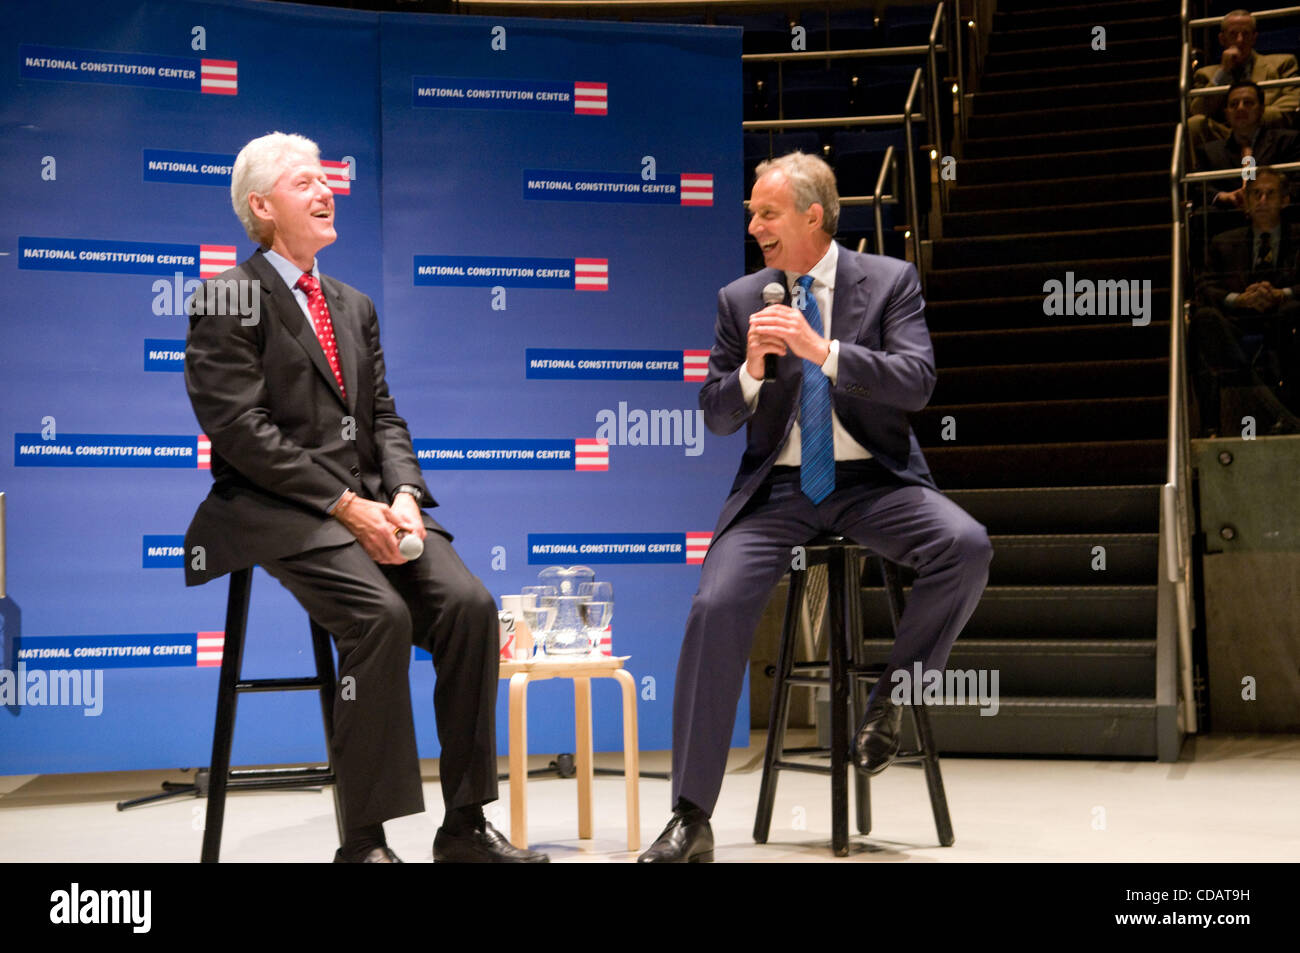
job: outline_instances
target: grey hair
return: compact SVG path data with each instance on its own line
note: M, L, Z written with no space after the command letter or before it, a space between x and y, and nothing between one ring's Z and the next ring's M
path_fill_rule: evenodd
M1245 17L1249 19L1251 23L1251 30L1257 32L1257 22L1252 12L1243 8L1238 8L1224 15L1221 21L1220 26L1222 31L1227 19L1235 17Z
M270 192L284 169L286 158L293 156L306 156L319 164L321 151L315 142L298 134L285 134L277 131L248 142L240 151L234 163L231 185L231 197L234 210L250 238L260 244L265 244L265 224L253 214L248 201L250 193L255 192L264 194Z
M797 211L806 211L814 203L819 203L823 209L822 229L832 237L836 235L840 206L834 171L826 162L819 157L796 151L785 155L760 162L755 169L755 182L771 171L781 171L791 186Z

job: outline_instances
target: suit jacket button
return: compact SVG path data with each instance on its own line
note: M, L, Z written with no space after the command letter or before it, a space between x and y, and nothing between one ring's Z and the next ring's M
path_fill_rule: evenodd
M350 467L351 474L355 477L360 477L360 472L358 467L354 465Z

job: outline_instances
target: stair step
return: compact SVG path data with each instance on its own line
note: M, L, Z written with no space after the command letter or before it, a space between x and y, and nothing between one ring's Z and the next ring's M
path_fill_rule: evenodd
M962 637L978 638L1004 635L1008 632L1050 632L1055 638L1110 638L1119 639L1150 638L1155 631L1157 585L1076 586L1068 585L1024 586L988 586Z
M1020 534L989 533L994 550L989 584L994 587L1034 587L1147 586L1156 584L1159 565L1158 534L1153 525L1145 532L1036 533ZM902 579L909 586L915 581L915 572L907 567L900 567ZM883 594L883 589L873 584L869 573L862 589Z
M1028 135L999 135L987 138L970 136L963 140L963 159L1009 158L1015 156L1057 155L1066 153L1097 150L1098 146L1113 143L1124 147L1162 144L1171 155L1176 121L1123 127L1122 135L1101 138L1096 130L1069 130Z
M1079 441L1130 440L1161 437L1167 430L1167 397L1161 395L1144 397L1093 397L1078 399L947 405L932 405L910 416L913 429L922 445L986 445L1012 440L1019 444L1056 442L1065 437ZM1098 381L1092 391L1109 393L1102 381Z
M1012 264L994 268L987 267L935 269L927 276L926 291L931 298L940 299L961 296L983 295L991 298L1004 296L1046 295L1046 283L1050 281L1065 282L1068 273L1074 273L1076 286L1085 278L1095 283L1099 281L1152 281L1152 288L1169 280L1170 260L1167 255L1160 257L1105 260L1100 259ZM1153 320L1162 317L1151 307L1148 317Z
M995 687L999 708L1002 697L1048 697L1060 700L1082 697L1096 697L1099 686L1104 686L1110 699L1148 699L1154 695L1156 646L1154 640L972 639L962 635L953 646L945 668L951 672L973 672L975 677L953 678L951 693L947 691L949 676L945 676L945 701L959 701L964 697L972 702L979 697L979 673L984 673L984 698L989 701ZM894 644L892 639L864 639L864 663L880 664L888 661ZM890 681L890 687L901 683Z
M1150 759L1157 756L1157 706L1154 698L1146 699L1011 697L1001 697L996 717L981 716L978 706L929 706L928 713L934 737L941 755L970 753L983 755L1107 758L1125 757ZM915 742L910 736L910 718L903 719L907 729L903 743L910 748Z
M1012 90L1033 90L1074 86L1090 80L1109 82L1135 79L1176 77L1180 61L1177 56L1133 60L1113 61L1097 61L1090 64L1069 66L1052 66L1029 69L1016 69L995 73L986 71L979 79L979 93Z
M1128 103L1121 110L1109 105L1089 105L1072 108L1057 107L1045 109L969 115L968 132L972 137L1015 136L1088 130L1095 130L1099 141L1122 142L1126 127L1176 122L1178 115L1176 96L1147 101Z
M929 445L924 447L925 456L937 484L946 491L958 488L992 488L1031 485L1043 487L1112 486L1138 484L1164 483L1166 472L1167 440L1144 440L1081 442L1061 442L1053 444L1009 444L967 447Z
M1178 86L1175 71L1162 76L1148 77L1121 80L1098 77L1096 82L1086 83L1078 82L1074 85L1036 89L1028 88L976 92L972 98L975 115L980 115L1033 110L1060 110L1067 104L1070 111L1083 106L1104 106L1119 112L1124 104L1177 96Z
M1084 585L1101 582L1111 585L1156 585L1159 567L1158 532L1148 533L995 535L991 537L994 553L991 579L997 584L1040 585Z
M1115 486L1017 486L981 489L946 489L945 494L994 534L1067 532L1072 533L1097 532L1122 533L1151 531L1158 526L1161 487L1157 485L1119 485Z
M1168 171L1171 148L1166 142L1146 145L1120 146L1091 151L959 160L955 166L958 188L970 185L1007 184L1018 188L1032 181L1162 169ZM1097 221L1107 221L1106 217L1099 217Z
M1079 45L1100 57L1109 55L1112 41L1155 40L1176 41L1181 26L1176 10L1172 15L1162 15L1109 23L1079 23L1030 27L1026 29L1001 30L990 33L987 50L991 53L1031 51L1049 47ZM1103 50L1092 50L1095 24L1106 27L1105 39L1107 48Z
M1162 195L1168 196L1168 171L1153 170L1042 180L1026 183L1010 188L1003 184L966 186L960 183L949 193L949 209L953 212L963 212L1034 208L1046 206L1076 204L1080 196L1098 196L1118 201Z
M987 74L1056 67L1085 67L1103 63L1134 61L1152 58L1180 58L1181 51L1176 30L1166 38L1152 38L1120 39L1108 34L1106 51L1091 50L1090 41L1067 43L1063 45L1003 52L991 51L985 58L984 69Z
M1167 0L1112 0L1108 2L1081 5L1073 3L1027 11L1007 11L1005 2L998 3L1000 8L994 15L993 30L997 32L1013 29L1027 29L1069 24L1110 24L1132 19L1155 18L1178 12L1178 7Z
M1086 230L1103 221L1111 229L1139 227L1146 225L1164 225L1167 229L1171 214L1170 203L1167 198L1127 199L1122 201L1020 209L991 209L969 212L948 212L943 215L942 224L944 239L1015 233L1020 234Z
M1153 248L1170 247L1172 228L1168 224L1113 228L1109 227L1041 234L1015 234L941 239L931 242L932 269L939 270L996 266L1000 268L1015 264L1051 261L1124 259L1143 256Z
M931 398L931 406L1005 402L1020 403L1029 393L1042 400L1055 400L1083 398L1096 393L1099 385L1104 386L1108 395L1116 397L1166 396L1168 384L1168 358L1141 359L966 367L947 367L940 369L936 386Z
M998 297L947 299L938 296L939 287L930 285L926 309L927 324L932 335L939 332L985 330L1008 330L1016 328L1040 328L1053 325L1058 319L1044 314L1045 295L1040 285L1034 294ZM1169 289L1153 283L1151 295L1153 301L1151 312L1153 319L1166 320L1171 313ZM1076 316L1070 318L1070 325L1114 323L1110 316Z
M1167 321L1153 321L1149 325L1133 326L1131 322L1089 325L1063 324L1059 326L1003 330L962 331L940 332L931 335L937 368L946 369L955 367L1013 363L1027 365L1068 362L1168 357L1170 328Z

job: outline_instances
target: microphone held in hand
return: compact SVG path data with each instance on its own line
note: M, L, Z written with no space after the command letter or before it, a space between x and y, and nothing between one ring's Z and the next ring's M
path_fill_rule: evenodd
M409 561L419 558L424 550L424 544L418 536L405 530L399 529L396 533L399 551L404 558Z
M762 296L765 306L785 302L786 290L782 284L775 282L770 282L762 289ZM766 354L764 358L764 380L775 380L777 375L777 354Z

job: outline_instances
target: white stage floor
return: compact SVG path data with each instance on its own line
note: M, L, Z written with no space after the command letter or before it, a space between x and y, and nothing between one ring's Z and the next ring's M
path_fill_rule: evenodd
M1300 854L1300 822L1296 809L1300 780L1300 735L1213 735L1189 740L1178 763L945 758L941 766L957 841L949 849L938 846L922 771L895 765L872 781L873 832L854 836L851 857L837 860L830 853L829 779L787 772L782 776L768 845L756 845L751 837L764 733L755 732L750 750L734 749L713 823L717 862L912 862L1293 862ZM180 772L151 772L0 777L0 862L192 862L198 859L206 800L180 799L118 813L115 801L157 791L162 779L183 780ZM331 794L327 792L244 792L228 798L222 856L225 862L329 862L337 844ZM529 782L530 841L557 862L625 863L636 859L626 848L622 778L596 778L594 837L583 842L576 837L576 784L550 777ZM443 813L435 761L425 761L426 813L387 823L389 845L405 862L430 862L432 837ZM641 781L642 847L650 845L669 815L667 781ZM508 785L502 781L500 801L488 808L489 819L508 833ZM642 755L642 770L665 770L667 752L647 752ZM598 754L597 767L619 768L621 754ZM550 758L535 756L529 766L542 767Z

